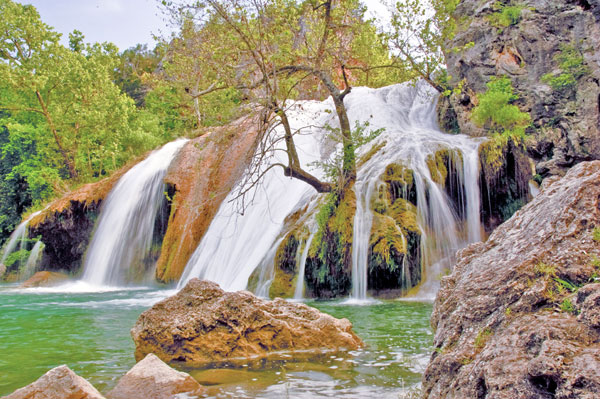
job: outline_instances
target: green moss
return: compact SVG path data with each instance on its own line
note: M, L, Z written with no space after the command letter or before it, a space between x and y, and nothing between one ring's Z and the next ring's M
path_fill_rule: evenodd
M492 334L492 330L490 328L487 328L480 330L474 341L474 347L478 350L482 350L485 345Z
M412 170L400 163L394 163L387 166L381 177L381 180L388 185L392 203L398 198L405 198L414 203L416 203L416 189L414 183L414 173Z
M386 141L382 141L376 145L372 146L368 152L358 160L357 164L357 168L359 168L366 163L386 145L387 143Z
M447 149L440 149L433 154L427 157L426 162L432 179L437 183L443 187L445 186L448 179L448 176L452 163L458 164L462 164L462 155L458 151Z
M568 45L562 45L558 54L553 57L554 60L558 65L561 71L559 74L549 73L542 76L541 81L550 85L555 91L562 91L573 88L579 79L589 73L589 69L585 66L583 54L582 54L573 43Z
M525 7L521 5L505 5L497 1L494 6L494 13L488 16L487 18L491 25L501 29L518 24L521 19L521 12Z
M561 304L561 306L560 307L562 312L564 312L574 314L576 313L576 310L571 301L570 298L565 298Z
M593 230L593 240L597 242L600 242L600 228L596 227Z

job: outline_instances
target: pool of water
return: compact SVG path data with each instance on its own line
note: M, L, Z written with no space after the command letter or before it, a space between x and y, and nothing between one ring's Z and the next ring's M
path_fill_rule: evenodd
M432 335L428 320L433 306L427 303L396 301L383 301L364 305L349 305L342 302L308 302L308 304L336 317L346 317L353 323L355 332L368 344L365 349L343 353L325 353L307 358L284 354L275 358L217 369L185 370L206 386L211 397L226 398L275 398L288 397L301 398L324 397L340 398L389 397L407 397L418 388L421 375L427 363L431 349ZM102 292L86 292L85 287L71 287L67 289L19 289L11 285L0 285L0 397L34 381L51 368L65 364L105 393L115 385L118 379L134 365L134 345L129 333L139 314L156 302L175 292L151 289L118 289Z

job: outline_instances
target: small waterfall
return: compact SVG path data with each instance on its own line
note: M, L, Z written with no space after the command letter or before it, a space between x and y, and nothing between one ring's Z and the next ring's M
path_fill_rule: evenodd
M167 144L152 153L143 161L136 165L123 175L109 194L103 204L98 222L85 258L83 281L95 285L118 285L140 279L146 271L131 266L141 263L149 252L152 242L156 216L164 200L164 177L171 162L187 140L181 139Z
M27 236L29 223L34 217L38 215L42 211L38 211L31 214L27 219L17 226L9 238L8 242L5 247L0 263L4 264L9 255L14 252L18 245L20 250L25 249L25 243Z
M42 253L44 248L44 243L40 240L36 242L36 243L31 250L25 266L22 271L20 277L22 279L26 279L32 276L37 270L38 264Z
M283 240L283 237L277 240L261 262L257 269L261 270L259 275L255 294L260 297L267 298L269 297L269 289L274 277L274 270L273 266L277 252L279 246Z
M294 299L299 300L303 298L304 288L305 268L309 250L317 230L316 227L311 225L310 230L310 234L305 243L301 253L299 252L300 255L297 260L297 265L299 265L299 270L294 295ZM298 249L300 251L300 245Z

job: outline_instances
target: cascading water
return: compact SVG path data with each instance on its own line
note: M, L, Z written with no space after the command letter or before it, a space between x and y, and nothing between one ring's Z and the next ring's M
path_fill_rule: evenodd
M359 169L354 189L357 199L357 207L354 220L353 255L353 285L352 298L356 300L366 300L369 244L373 215L371 201L380 184L379 178L390 163L399 163L413 171L417 195L417 211L421 233L422 263L425 267L425 281L419 296L430 298L435 295L437 276L447 267L456 250L468 243L481 240L480 205L478 181L479 177L478 147L482 141L462 135L449 135L441 132L437 126L435 108L435 94L424 82L413 86L399 85L378 89L359 88L352 91L354 95L347 97L346 103L352 123L369 121L371 129L386 129L369 147L361 149L358 155L364 155L371 148L377 146L382 148ZM427 162L428 158L434 156L437 150L459 151L464 166L457 175L465 210L467 233L466 239L460 239L459 221L450 199L432 177ZM442 267L438 272L431 270L432 265Z
M26 262L23 270L21 274L21 279L26 279L32 276L37 270L38 265L42 253L44 248L44 245L42 241L37 241L31 250L28 258Z
M478 149L481 139L475 139L462 135L449 135L440 131L435 120L435 94L424 82L416 85L402 84L379 89L354 88L345 100L352 125L369 123L369 129L383 128L384 132L368 146L359 149L359 158L377 145L377 154L360 166L354 189L357 200L353 237L353 299L366 299L369 247L373 216L371 205L374 194L381 184L379 178L390 163L401 163L413 171L417 195L417 210L421 231L422 262L428 269L432 265L446 266L456 250L467 243L481 239L479 212L480 204L478 182ZM225 290L245 289L250 276L259 265L264 265L260 274L268 277L264 267L271 267L275 253L281 239L284 219L293 211L313 201L316 195L313 189L301 181L285 178L280 169L270 169L254 194L254 201L245 210L243 215L235 215L234 192L224 201L204 237L188 263L178 286L180 288L194 276L218 282ZM303 167L312 162L321 160L321 154L328 132L323 125L337 126L337 121L332 115L333 105L330 99L322 103L302 102L293 107L288 116L294 129L304 126L314 126L295 138ZM460 221L450 199L432 177L426 159L440 149L449 149L460 154L462 168L458 169L459 189L464 207L461 211L466 220L466 233L461 235ZM424 296L434 295L437 272L425 270ZM296 269L301 272L307 257L302 252ZM302 279L299 275L295 297L301 296ZM404 274L408 275L406 262L401 265ZM274 155L270 162L279 162L278 155ZM269 291L263 286L260 291L264 295Z
M300 255L297 260L297 265L299 265L299 270L294 295L294 299L299 300L303 298L304 288L305 268L309 250L312 243L314 237L317 231L316 226L312 225L310 227L310 234L305 243L304 242L304 247L299 246L298 250ZM300 253L300 248L303 250Z
M42 211L38 211L31 214L27 219L17 226L9 238L8 242L5 247L0 263L4 264L9 255L14 252L18 245L20 250L24 249L25 240L27 236L29 223L34 217L38 215Z
M131 266L144 260L152 244L155 221L159 209L164 201L164 177L171 162L187 140L179 139L166 145L150 154L147 158L130 169L117 183L111 191L103 204L98 223L86 255L82 280L92 285L119 285L143 277L146 271Z
M261 181L250 195L253 199L241 215L237 213L236 190L232 191L223 202L199 245L191 257L179 282L178 288L183 287L191 278L198 277L216 282L225 290L240 290L246 288L250 275L261 263L269 251L276 251L274 244L279 238L286 217L301 205L307 204L314 196L314 189L300 180L285 177L280 168L271 168L263 177ZM327 134L321 129L310 128L316 120L326 122L323 115L329 120L332 116L324 111L331 108L330 103L303 102L291 108L287 115L291 125L294 129L306 127L301 134L296 135L295 140L303 168L309 168L309 164L322 160L321 151L321 141ZM266 164L285 163L286 154L281 151L274 151Z

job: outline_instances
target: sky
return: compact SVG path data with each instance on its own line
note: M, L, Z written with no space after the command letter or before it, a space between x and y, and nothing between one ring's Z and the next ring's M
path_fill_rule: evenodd
M16 0L16 2L34 5L39 13L43 22L53 27L58 32L63 34L61 41L64 45L68 45L68 34L76 29L84 33L85 42L101 42L108 41L114 43L122 50L132 47L139 43L148 44L151 49L156 43L152 34L169 36L171 31L159 9L157 0Z
M23 4L31 4L37 8L43 22L53 27L57 32L62 33L61 43L68 47L68 34L76 29L82 32L85 37L85 42L101 42L108 41L114 43L122 51L139 43L146 44L152 49L156 43L152 35L168 37L172 32L158 6L159 0L14 0ZM372 14L381 17L385 12L379 0L362 0Z

